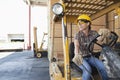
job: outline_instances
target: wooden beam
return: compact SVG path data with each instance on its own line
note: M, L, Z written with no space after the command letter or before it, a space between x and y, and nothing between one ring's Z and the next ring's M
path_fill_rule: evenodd
M71 1L67 1L64 3L75 4L80 4L84 5L82 4L88 5L101 6L101 7L106 5L104 4L96 4L92 3L80 2Z
M98 11L98 9L92 9L86 8L74 7L66 7L66 10L75 10L73 9L78 10L83 10L94 11Z
M66 0L62 0L64 3L68 1Z
M95 3L91 3L81 2L82 1L78 2L76 1L78 0L74 1L70 0L72 1L62 0L66 3L76 3L85 4L83 3L88 4L93 4ZM110 2L113 1L115 3L120 1L118 0L104 0L105 2L110 1ZM99 4L98 5L102 5L105 6L103 4ZM102 1L103 0L101 0L101 1ZM96 5L98 4L95 4Z
M102 16L107 13L109 13L109 12L114 10L115 8L120 6L120 0L119 2L110 6L109 6L102 10L92 15L91 16L92 21L93 20Z
M67 16L67 23L75 23L76 25L77 17L79 16Z
M82 11L83 12L79 12L73 11L75 12L68 12L68 11L65 13L73 14L77 15L78 13L81 14L92 14L96 11L92 12L94 11L88 11L88 10L84 12Z
M120 0L107 0L110 1L114 1L114 3L120 2Z

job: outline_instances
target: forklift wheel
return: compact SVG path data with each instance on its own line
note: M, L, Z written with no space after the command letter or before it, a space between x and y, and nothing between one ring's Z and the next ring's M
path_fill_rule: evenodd
M41 53L37 53L36 56L37 58L41 58L42 54L41 56Z

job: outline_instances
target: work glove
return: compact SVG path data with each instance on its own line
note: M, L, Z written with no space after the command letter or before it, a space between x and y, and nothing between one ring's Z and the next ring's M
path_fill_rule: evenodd
M105 28L101 28L103 29L99 29L98 34L101 36L97 39L102 42L106 39L106 38L110 36L110 30Z
M80 54L75 54L75 55L72 61L77 65L80 66L82 64L83 60L82 55Z

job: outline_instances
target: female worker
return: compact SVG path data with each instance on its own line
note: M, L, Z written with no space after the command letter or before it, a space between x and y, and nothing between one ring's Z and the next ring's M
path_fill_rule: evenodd
M91 78L91 72L92 74L91 66L93 66L97 68L100 73L103 80L108 80L107 72L106 71L104 65L101 60L100 60L97 58L90 56L89 50L88 49L88 45L91 40L97 35L99 34L95 31L91 30L91 20L89 16L84 14L82 15L80 15L77 19L77 24L79 28L79 32L77 33L76 34L74 38L75 52L74 51L75 55L73 59L74 62L81 68L83 72L82 76L82 80L90 80ZM93 49L93 46L92 46L89 48Z

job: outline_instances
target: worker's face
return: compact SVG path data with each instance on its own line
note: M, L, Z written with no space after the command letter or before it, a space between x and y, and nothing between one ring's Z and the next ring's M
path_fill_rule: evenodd
M88 29L88 27L90 23L89 22L85 23L84 21L79 20L78 23L79 30L82 31Z

